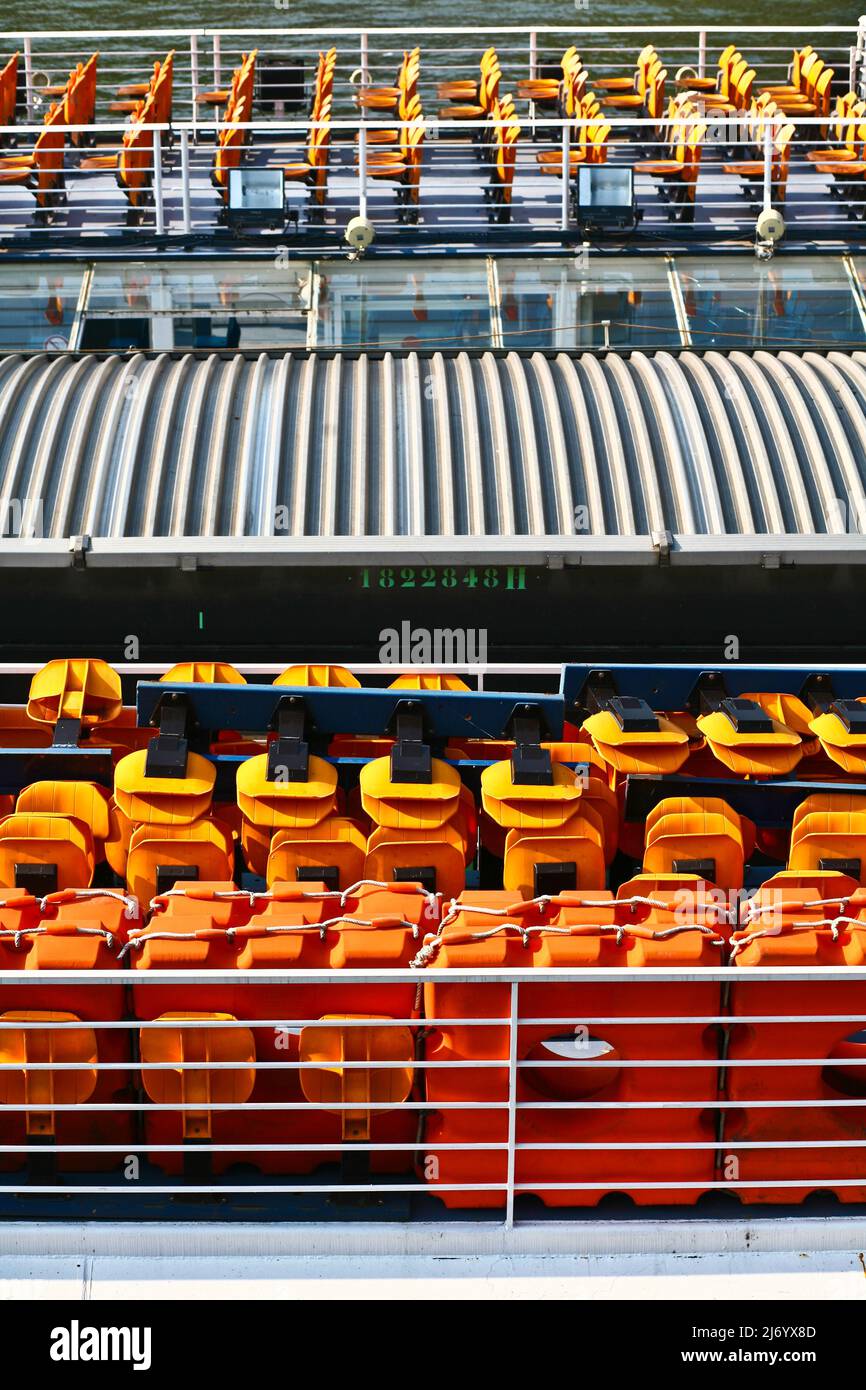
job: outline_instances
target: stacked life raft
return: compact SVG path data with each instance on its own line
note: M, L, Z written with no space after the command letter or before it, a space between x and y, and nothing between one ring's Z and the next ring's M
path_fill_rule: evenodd
M423 1183L451 1207L502 1206L510 1187L553 1206L593 1205L611 1192L645 1205L687 1204L727 1186L745 1203L790 1202L827 1190L848 1203L866 1200L864 944L866 928L866 703L866 673L634 668L565 668L556 695L472 691L457 677L410 675L365 688L343 667L293 666L271 686L251 685L225 663L185 663L137 689L137 710L125 705L118 673L98 661L53 661L34 676L27 705L0 710L3 818L0 822L0 1172L115 1172L135 1152L164 1174L221 1179L241 1165L271 1175L305 1175L340 1161L343 1183Z

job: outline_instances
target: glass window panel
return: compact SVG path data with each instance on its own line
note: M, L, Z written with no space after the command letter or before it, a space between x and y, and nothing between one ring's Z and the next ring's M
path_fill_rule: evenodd
M148 323L145 346L273 348L305 347L307 336L307 318L312 296L312 263L290 260L283 268L272 262L261 264L243 262L171 263L157 266L141 263L96 267L87 306L84 345L122 347L137 323ZM135 329L135 342L138 346L141 332Z
M320 263L317 333L317 344L402 348L424 347L489 346L491 339L491 315L486 261L481 258L443 262L396 261L386 265Z
M767 264L739 256L715 259L679 256L675 262L694 346L701 348L776 347L860 343L864 342L864 326L855 295L842 258L814 256L808 258L779 255Z
M590 256L588 266L583 265L579 254L571 258L498 260L500 314L503 345L527 348L591 348L609 344L651 347L678 346L681 342L666 264L663 258Z
M68 345L86 266L78 263L48 266L20 264L0 266L0 351L19 350L64 350Z

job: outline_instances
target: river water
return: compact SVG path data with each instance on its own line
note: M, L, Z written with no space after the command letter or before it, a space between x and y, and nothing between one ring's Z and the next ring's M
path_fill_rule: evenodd
M691 3L687 0L665 0L650 7L635 0L591 0L577 13L574 0L558 0L540 5L522 0L460 0L378 0L372 7L367 0L318 0L289 0L289 4L263 0L162 0L159 6L144 4L121 5L117 0L67 0L60 6L53 0L7 0L0 9L0 26L4 30L81 30L112 27L242 27L321 26L450 25L646 25L649 32L663 24L746 26L750 22L785 25L836 24L856 26L859 5L832 0L817 7L813 0L790 0L770 11L755 5L754 0L726 0L722 3Z

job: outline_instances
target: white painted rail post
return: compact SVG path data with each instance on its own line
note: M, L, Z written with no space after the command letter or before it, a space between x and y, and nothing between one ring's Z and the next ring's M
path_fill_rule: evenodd
M529 73L530 79L535 80L538 76L538 54L537 31L531 30L529 38ZM535 128L536 106L534 100L529 102L529 116L533 140L535 136Z
M191 205L190 174L189 141L189 132L186 128L180 131L181 159L182 205L183 232L188 233L192 231Z
M198 36L195 32L190 34L190 61L193 138L197 141L197 122L199 83L199 65Z
M562 128L562 190L561 213L561 229L566 232L569 227L570 170L570 123L564 120Z
M32 76L33 72L32 39L27 35L24 40L25 91L25 106L28 123L33 119L33 97Z
M367 213L367 138L365 125L363 121L359 125L358 138L358 166L359 188L358 210L359 216L366 219Z
M764 129L764 162L763 185L763 210L769 210L772 206L772 175L774 130L771 121L766 121Z
M153 191L154 197L156 232L158 236L165 233L165 224L162 181L162 166L161 133L160 129L155 129L153 145Z
M509 1230L514 1224L514 1212L516 1157L516 1147L518 1052L519 984L514 980L510 987L509 1041L508 1121L507 1180L505 1225Z
M698 67L698 76L702 78L706 75L706 63L707 41L706 31L701 30L699 36Z

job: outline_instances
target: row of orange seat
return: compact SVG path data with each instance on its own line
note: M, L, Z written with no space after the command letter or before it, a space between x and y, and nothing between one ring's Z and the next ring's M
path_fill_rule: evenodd
M419 1173L450 1207L496 1207L506 1200L509 1072L516 1059L515 1184L551 1206L595 1205L606 1192L623 1192L640 1204L693 1203L704 1193L725 1186L748 1202L798 1201L818 1189L855 1202L866 1198L866 1152L858 1141L866 1043L846 1018L862 1016L862 982L820 983L820 968L865 965L866 895L839 874L795 875L767 885L751 902L749 922L732 937L736 980L726 989L700 972L723 963L724 911L676 885L561 895L531 904L504 893L467 893L438 921L438 907L418 883L358 885L343 895L319 883L281 885L254 897L223 882L180 887L165 895L149 925L138 926L117 896L56 894L40 905L27 893L9 893L0 912L0 963L5 970L82 972L75 986L30 978L25 1012L13 981L2 985L0 1134L22 1152L2 1156L4 1169L23 1166L30 1144L53 1141L60 1169L116 1168L136 1148L168 1172L195 1174L191 1161L222 1173L239 1163L281 1175L309 1172L358 1147L374 1173ZM130 942L132 1015L119 988L88 982L89 971L112 966L118 942ZM500 967L522 971L516 1048L510 1044L511 986L489 978ZM150 1103L139 1132L122 1100L138 1076ZM375 971L380 983L338 978L312 984L293 971ZM766 980L766 970L791 965L815 967L819 978ZM419 980L388 984L387 972L415 964ZM185 987L176 972L227 971ZM78 1154L62 1152L73 1143L117 1148ZM630 971L622 980L598 978L598 968ZM95 1023L125 1020L131 1030L100 1030ZM133 1059L131 1032L138 1032L139 1063ZM33 1061L66 1063L32 1070Z
M862 749L857 702L837 701L809 719L811 737L835 750L838 790L805 797L786 828L756 826L721 797L664 795L639 824L624 821L624 778L650 771L655 779L701 755L724 764L729 785L792 754L800 705L792 695L740 697L729 707L712 685L707 713L655 712L592 686L594 710L568 744L527 744L525 723L510 741L452 739L438 758L409 749L412 775L395 777L394 736L333 735L327 757L305 750L293 691L350 693L357 680L343 667L294 666L277 679L288 700L272 738L211 728L206 752L185 751L177 686L241 686L241 673L221 663L183 663L165 674L172 687L156 730L139 730L124 712L119 677L102 662L52 662L33 678L27 710L2 711L2 743L35 753L33 725L49 731L52 759L85 744L113 769L113 787L56 778L24 786L0 823L0 1061L0 1126L6 1171L53 1152L59 1169L117 1168L134 1151L171 1173L225 1172L239 1162L269 1173L300 1174L342 1157L354 1173L416 1173L451 1207L498 1206L505 1200L510 1136L517 1189L553 1206L590 1205L612 1190L641 1203L692 1203L703 1193L727 1186L748 1202L794 1201L824 1189L849 1202L866 1199L866 1150L858 1139L864 1082L863 983L843 970L866 965L866 799L843 782ZM747 863L758 854L788 861L750 898L740 893ZM477 844L501 866L501 887L464 887ZM402 675L392 685L401 691L462 694L459 678ZM214 756L239 758L236 799L217 802ZM643 865L615 890L607 884L611 860L622 847ZM92 972L124 963L129 987L100 983ZM236 878L237 853L269 886ZM812 966L813 978L784 974L766 980L767 969ZM519 994L491 971L520 970ZM460 774L479 773L479 807ZM127 1105L138 1084L149 1101L144 1111ZM342 787L333 761L360 772ZM730 964L736 973L724 984L712 968ZM841 967L842 978L821 980L825 967ZM13 977L29 972L25 999ZM510 1130L509 1085L518 1103ZM843 714L850 728L827 733Z
M467 870L481 855L506 890L529 898L559 890L602 889L615 854L641 862L648 874L690 872L727 890L742 888L750 862L788 863L797 871L846 862L859 882L866 859L866 800L845 790L846 779L866 771L866 709L861 701L835 700L814 711L795 695L759 692L730 699L712 695L707 711L656 713L639 701L611 697L563 742L538 743L529 776L520 769L514 740L452 740L419 776L404 777L396 763L395 737L334 735L287 774L279 736L220 734L210 749L237 758L236 785L217 784L217 766L206 744L167 772L158 759L163 740L124 717L118 676L102 662L53 662L35 676L26 718L7 709L2 718L6 743L34 742L26 727L34 720L49 728L70 717L85 718L92 745L102 738L114 750L113 789L85 781L44 779L23 788L0 826L0 886L23 887L44 879L44 892L117 880L146 906L176 878L230 879L243 869L269 883L320 878L342 890L365 877L394 882L413 874L431 891L455 898L467 885ZM755 825L718 796L671 793L639 821L628 811L627 779L634 776L764 778L789 774L798 764L802 785L836 783L839 790L804 796L791 825ZM275 686L358 685L343 667L289 667ZM244 679L231 666L210 663L175 667L165 679L223 684ZM365 760L357 776L340 778L337 763L348 757ZM459 766L468 759L486 764L466 783ZM425 677L402 676L395 687L424 689ZM457 677L442 677L447 689L467 689Z

